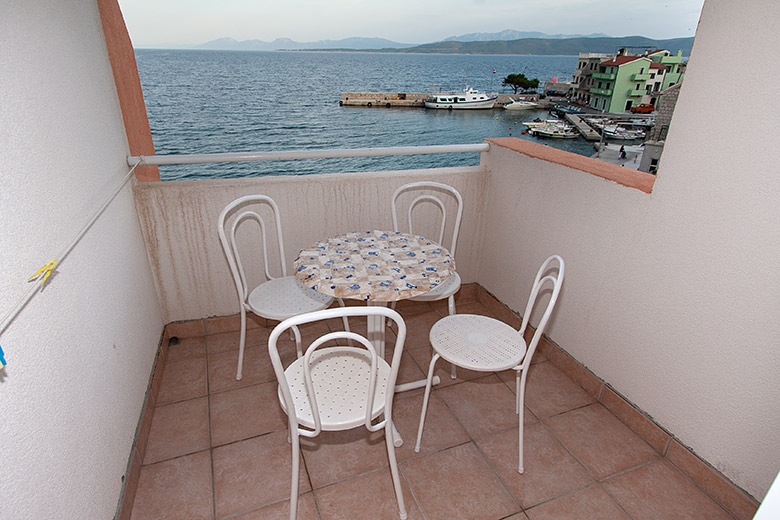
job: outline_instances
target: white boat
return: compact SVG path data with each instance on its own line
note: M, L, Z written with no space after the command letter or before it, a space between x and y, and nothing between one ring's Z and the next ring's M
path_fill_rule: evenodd
M578 137L578 132L573 128L567 125L551 124L544 126L536 127L529 129L529 133L534 136L539 136L544 137L555 138L572 139Z
M539 118L534 119L536 120L530 121L526 121L521 124L526 125L529 129L534 128L542 127L550 125L563 125L564 123L563 121L556 119L549 119L543 120Z
M511 110L538 109L541 106L537 103L533 102L524 100L514 100L509 103L504 105L504 109Z
M611 126L603 125L601 130L605 138L620 140L630 140L641 139L645 137L646 133L640 130L630 130L620 126L615 125Z
M492 109L498 96L490 96L472 88L467 88L461 93L446 93L434 94L429 98L424 101L426 108L443 109Z

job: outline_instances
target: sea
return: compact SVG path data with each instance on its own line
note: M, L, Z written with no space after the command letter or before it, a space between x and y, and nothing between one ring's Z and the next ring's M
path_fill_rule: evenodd
M524 120L549 117L547 111L510 112L501 109L456 111L417 108L349 107L340 105L341 92L425 92L460 91L467 86L490 92L513 92L501 86L504 76L518 72L541 83L552 78L571 80L577 65L577 56L455 55L355 52L278 51L269 52L136 49L136 58L157 155L241 152L260 152L481 143L486 138L512 136L532 140L538 139L522 132ZM162 180L247 177L269 175L292 175L478 165L478 153L423 155L160 166ZM539 140L545 144L584 155L593 155L593 146L580 138L573 140Z

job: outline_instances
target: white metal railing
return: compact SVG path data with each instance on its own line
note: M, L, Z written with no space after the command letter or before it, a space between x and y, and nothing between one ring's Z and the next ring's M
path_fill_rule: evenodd
M210 154L186 154L142 156L128 156L128 164L157 165L192 164L232 162L271 161L306 159L360 157L430 154L477 152L488 152L490 143L473 144L440 145L422 146L366 148L352 149L326 149L261 152L218 153Z

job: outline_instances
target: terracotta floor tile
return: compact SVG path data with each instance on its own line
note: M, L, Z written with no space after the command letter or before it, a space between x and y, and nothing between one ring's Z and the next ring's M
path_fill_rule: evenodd
M280 431L219 447L213 449L214 490L216 515L218 519L235 514L251 511L289 498L290 492L291 464L291 450L286 431ZM310 488L304 464L301 462L300 470L299 493L306 493Z
M537 417L542 418L558 414L593 403L594 399L579 386L570 379L557 368L549 362L543 362L531 366L528 376L526 386L525 404Z
M347 520L360 519L383 520L399 520L399 511L389 466L386 470L377 471L314 491L322 520ZM405 481L401 476L401 483L403 491L408 520L422 520L423 518Z
M221 333L208 335L205 339L208 354L213 354L227 351L238 350L239 346L240 335L239 331ZM269 331L264 328L253 328L247 330L246 343L246 347L251 347L258 346L262 347L266 345L268 339Z
M142 467L132 513L131 520L212 520L213 514L211 483L211 455L206 451L152 465Z
M477 444L518 502L526 509L555 497L592 484L594 480L578 461L574 459L542 424L537 422L524 427L524 474L517 473L518 457L518 433L515 429L481 440Z
M383 430L372 433L362 427L340 432L322 432L319 436L309 439L301 438L302 452L305 460L312 485L315 489L349 478L389 466Z
M165 366L160 387L156 401L157 405L170 403L208 395L206 364L206 357L196 357L177 361L168 361Z
M434 392L432 394L429 403L420 453L415 453L414 448L422 405L422 394L402 399L396 398L393 408L393 416L396 426L404 441L403 445L395 450L399 461L424 455L470 441L470 437L460 425L454 416Z
M600 404L595 404L542 420L561 442L592 474L598 480L647 462L657 457L658 453Z
M284 501L262 508L246 514L231 518L231 520L277 520L289 518L289 500ZM297 520L320 520L315 503L313 492L309 492L299 496L298 501Z
M168 346L167 362L171 362L196 357L206 356L205 341L204 337L200 336L198 337L180 338L178 344Z
M239 381L235 379L238 359L238 350L209 354L208 361L209 392L213 394L217 392L238 388L265 382L275 381L275 376L267 350L259 348L247 348L244 353L243 378Z
M409 349L421 347L425 347L430 345L429 339L430 329L441 317L437 312L431 310L421 313L403 316L407 327L407 336L405 342L405 348Z
M156 407L152 421L148 442L143 463L149 464L209 449L208 406L208 397L203 397L162 406Z
M212 446L217 446L278 430L287 430L287 415L282 411L277 394L278 384L274 381L220 393L210 396L210 406Z
M514 412L515 408L515 394L495 375L488 376L435 390L437 396L442 399L471 437L475 439L496 433L517 426L518 418ZM535 421L534 415L525 409L524 419L526 423Z
M454 519L495 520L520 512L520 508L489 467L473 443L469 443L402 463L401 468L427 520L450 520Z
M662 459L605 481L602 485L635 520L665 519L684 520L729 520L733 518L669 463Z
M530 520L579 520L587 518L589 520L630 520L630 518L610 496L604 491L600 485L595 485L540 505L525 511Z

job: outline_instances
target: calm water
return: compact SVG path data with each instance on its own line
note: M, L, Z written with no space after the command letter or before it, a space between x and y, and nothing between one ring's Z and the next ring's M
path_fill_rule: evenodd
M530 136L520 135L519 122L548 115L544 112L509 113L503 110L465 111L428 110L420 108L374 108L338 106L342 91L430 92L433 83L436 90L460 90L467 84L484 91L501 91L501 80L510 73L522 73L541 82L553 77L569 80L577 65L577 56L490 56L358 53L191 51L138 49L136 56L157 154L241 152L480 143L484 138L514 136L535 140ZM478 165L478 154L442 154L436 155L170 166L160 168L164 179L240 177L274 174L296 175L310 173ZM542 142L585 155L593 154L593 147L580 138L574 140Z

